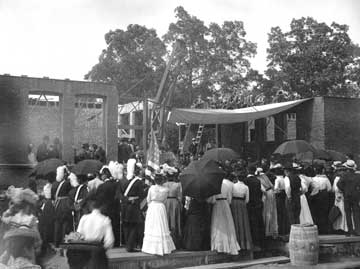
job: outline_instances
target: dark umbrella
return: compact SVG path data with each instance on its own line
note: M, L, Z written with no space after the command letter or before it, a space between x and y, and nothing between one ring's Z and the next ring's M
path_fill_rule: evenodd
M275 155L277 153L282 155L295 154L304 153L309 151L311 152L315 152L316 150L312 145L307 142L303 140L290 140L292 141L287 141L281 144L274 152Z
M180 179L182 187L183 194L190 197L203 199L213 195L221 193L221 189L222 181L225 175L224 171L223 171L215 161L203 159L199 161L195 161L191 162L189 166L180 174Z
M82 175L95 174L93 173L99 172L103 165L100 161L88 159L89 160L84 160L79 162L73 167L72 172L77 175L79 176Z
M223 162L227 160L232 160L239 159L240 157L240 155L236 152L233 150L229 148L215 148L205 152L204 156L203 154L203 159L212 160L220 162Z
M326 150L322 149L319 149L317 147L314 153L314 158L316 159L327 160L331 160L331 156L330 155Z
M59 159L53 158L52 159L48 159L38 163L34 168L30 176L35 176L35 178L40 179L51 179L55 180L57 167L61 166L65 164L65 162Z
M331 158L331 160L336 161L338 161L345 162L347 159L346 155L340 152L333 150L327 150L327 151Z

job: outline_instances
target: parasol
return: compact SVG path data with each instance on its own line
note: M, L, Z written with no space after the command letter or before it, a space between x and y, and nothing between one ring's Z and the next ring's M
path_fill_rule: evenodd
M331 158L331 160L335 161L339 161L344 162L348 159L345 154L342 153L334 150L327 150L327 151Z
M215 148L205 152L204 156L203 154L203 159L212 160L220 162L223 162L227 160L232 160L239 159L240 157L240 155L236 152L233 150L229 148Z
M59 159L53 158L49 159L47 159L43 161L38 163L34 168L30 176L33 176L38 179L47 179L51 180L51 179L55 180L57 167L61 166L65 164L65 162Z
M221 193L221 189L222 181L225 175L224 172L214 160L210 160L202 159L203 160L195 161L191 162L189 166L180 174L180 179L184 195L189 197L203 199L213 195Z
M309 151L314 153L317 151L316 150L312 145L307 142L303 140L290 140L292 141L287 141L281 144L274 152L274 154L286 155L291 154L296 154L294 155L301 153L309 152Z
M99 172L103 165L100 161L96 160L89 159L87 160L83 160L79 162L73 167L72 172L78 176L84 175L85 176L89 174L94 174L97 172Z

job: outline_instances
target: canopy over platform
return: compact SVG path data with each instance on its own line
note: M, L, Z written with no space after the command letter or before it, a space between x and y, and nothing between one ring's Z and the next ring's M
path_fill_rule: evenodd
M168 122L175 123L203 124L227 124L251 121L254 120L271 116L290 109L302 103L311 99L312 98L303 99L292 101L271 104L263 105L231 110L223 109L174 109L169 113Z

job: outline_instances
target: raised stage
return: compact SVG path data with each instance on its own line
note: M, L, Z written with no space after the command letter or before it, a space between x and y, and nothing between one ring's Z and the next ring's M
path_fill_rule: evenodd
M211 251L176 251L169 255L161 256L151 255L139 252L128 253L125 249L121 248L112 249L107 252L109 259L111 269L118 269L122 268L131 269L150 269L155 268L159 269L176 268L195 268L203 266L199 268L245 268L251 266L270 264L289 263L288 255L289 251L288 247L288 243L282 240L267 240L265 250L260 252L240 251L239 255L235 256L218 253ZM319 261L322 263L337 262L341 260L345 257L360 257L360 237L347 237L343 235L320 235L319 238L320 247L319 252Z

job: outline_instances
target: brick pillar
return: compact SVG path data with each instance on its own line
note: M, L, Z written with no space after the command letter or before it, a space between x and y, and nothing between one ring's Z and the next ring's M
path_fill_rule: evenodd
M135 111L131 111L129 114L129 125L134 125L136 124L135 115ZM131 138L135 138L135 129L130 129L129 132Z
M117 144L117 133L118 129L116 124L114 124L118 122L118 95L115 88L113 92L108 97L104 98L104 108L105 106L104 113L105 139L104 144L105 142L105 148L107 156L107 161L113 160L117 160L118 149Z
M287 114L285 113L279 113L281 114L277 114L274 116L275 128L275 140L277 144L280 144L287 139Z
M255 120L255 133L256 151L256 156L258 160L262 157L263 153L263 146L266 139L266 119L264 118L260 119Z
M23 91L15 85L13 85L11 80L4 77L0 81L0 159L0 164L24 164L28 163L27 158L27 145L28 143L26 135L27 117L27 113L28 100L27 91Z
M74 139L75 117L75 96L72 91L71 85L68 83L66 83L61 100L61 120L62 126L61 130L62 142L63 147L62 148L62 154L63 160L73 164L74 160Z

